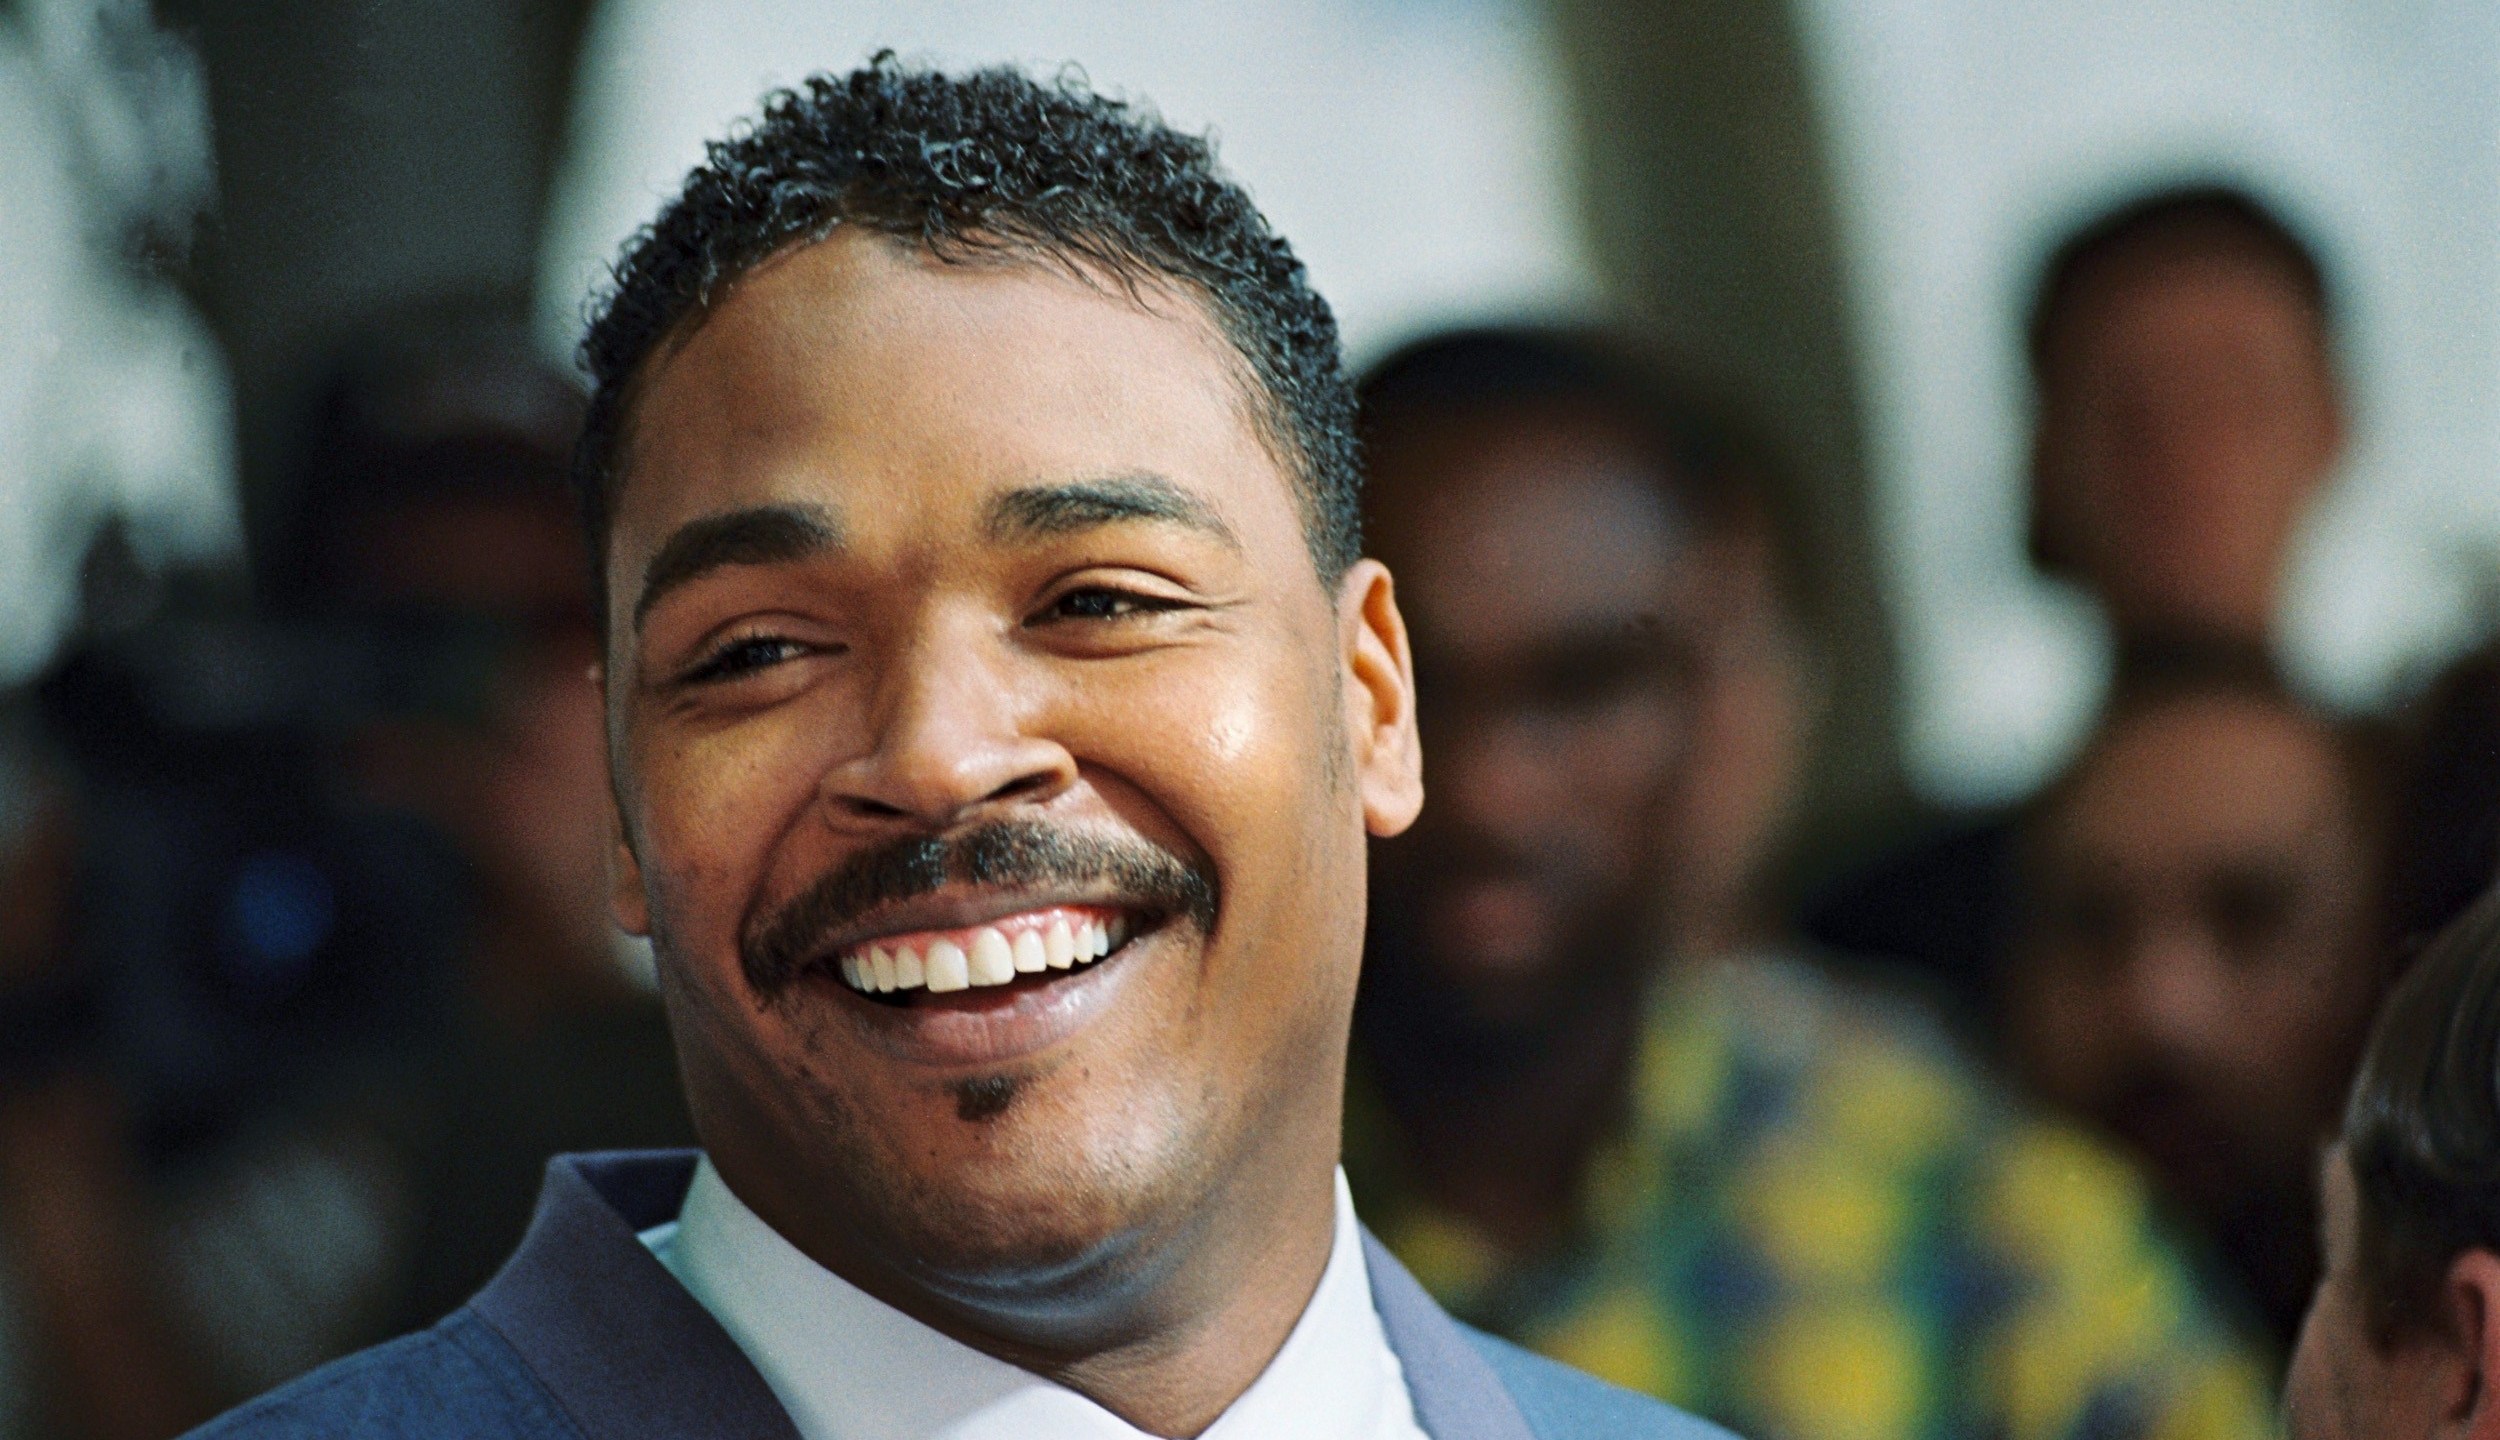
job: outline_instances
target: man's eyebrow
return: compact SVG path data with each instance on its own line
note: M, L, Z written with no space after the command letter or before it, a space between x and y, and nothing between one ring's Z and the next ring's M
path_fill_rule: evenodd
M689 522L671 534L647 567L632 617L638 631L650 609L668 592L724 567L785 563L837 548L844 542L839 524L830 512L815 505L785 505L748 508L710 515Z
M1160 475L1136 474L1028 486L1005 492L991 502L987 526L992 539L1002 541L1068 534L1107 525L1142 521L1171 523L1202 532L1238 552L1243 547L1234 531L1205 501Z

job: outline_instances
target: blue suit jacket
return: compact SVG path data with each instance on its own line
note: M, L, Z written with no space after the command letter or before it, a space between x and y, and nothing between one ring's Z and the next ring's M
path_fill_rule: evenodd
M192 1433L217 1440L335 1437L387 1440L646 1440L696 1436L799 1440L792 1422L735 1342L638 1241L637 1232L675 1217L692 1177L693 1152L648 1152L559 1157L551 1163L532 1225L512 1260L471 1302L431 1329L335 1362ZM1367 1235L1367 1257L1377 1310L1406 1375L1422 1427L1437 1440L1727 1440L1724 1433L1658 1403L1609 1386L1460 1325L1442 1312L1400 1265Z

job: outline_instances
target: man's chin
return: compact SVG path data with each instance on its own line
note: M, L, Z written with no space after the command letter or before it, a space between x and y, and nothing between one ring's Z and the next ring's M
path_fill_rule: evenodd
M926 1107L917 1124L826 1161L852 1173L843 1184L875 1218L857 1230L916 1284L972 1310L1042 1313L1089 1309L1122 1289L1144 1253L1160 1249L1161 1230L1205 1207L1186 1157L1194 1152L1169 1106L1140 1095L1116 1103L1099 1082L1061 1073L963 1082L965 1093ZM960 1112L994 1107L996 1112L967 1119ZM1083 1093L1061 1091L1072 1080ZM861 1167L862 1156L885 1158Z

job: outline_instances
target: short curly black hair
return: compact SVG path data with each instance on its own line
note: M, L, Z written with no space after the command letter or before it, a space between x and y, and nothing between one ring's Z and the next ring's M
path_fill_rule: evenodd
M1097 94L1072 70L1047 83L1006 67L954 76L898 63L889 51L847 76L819 75L766 97L760 118L710 147L676 199L630 241L593 309L579 357L594 386L575 460L595 576L602 574L624 423L644 361L743 275L774 255L854 225L916 247L949 264L985 256L1053 261L1136 293L1142 284L1170 283L1201 300L1242 360L1261 436L1296 479L1310 552L1322 580L1332 585L1360 554L1360 483L1352 389L1343 368L1335 319L1285 240L1273 232L1243 189L1220 172L1208 140L1171 129L1152 113Z

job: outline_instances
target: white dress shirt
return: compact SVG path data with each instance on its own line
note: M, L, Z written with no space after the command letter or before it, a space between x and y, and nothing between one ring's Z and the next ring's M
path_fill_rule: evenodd
M852 1286L800 1252L732 1193L706 1158L700 1163L678 1220L642 1233L641 1239L742 1348L807 1440L1150 1440L1149 1435L1077 1392L955 1341ZM1333 1251L1312 1299L1265 1372L1205 1431L1202 1440L1424 1440L1401 1368L1377 1316L1351 1200L1339 1174Z

